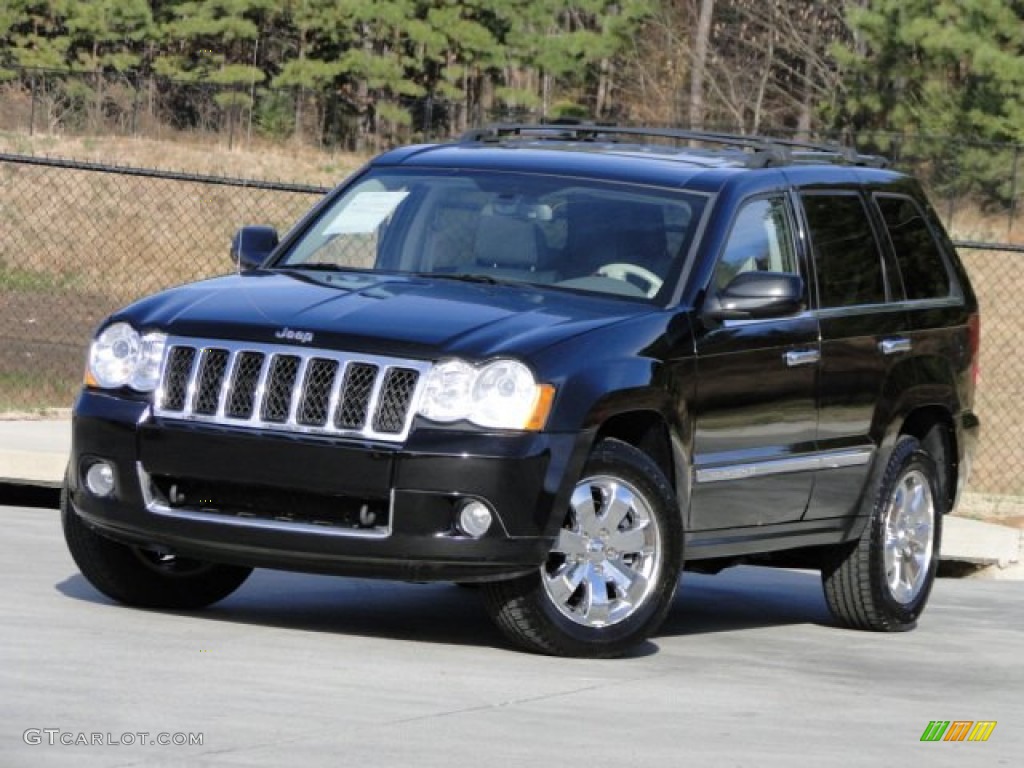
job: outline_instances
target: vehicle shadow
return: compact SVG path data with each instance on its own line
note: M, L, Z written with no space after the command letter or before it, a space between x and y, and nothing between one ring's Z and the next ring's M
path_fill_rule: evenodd
M825 603L820 574L816 571L798 571L761 567L743 566L724 570L715 576L688 572L683 574L672 609L658 633L661 637L736 631L755 628L801 624L837 626Z
M173 612L205 620L264 626L300 631L351 634L380 639L412 640L441 644L509 648L509 644L487 617L478 590L447 584L416 584L257 570L235 594L203 611ZM670 614L652 642L642 644L627 655L635 658L657 653L657 637L695 635L794 624L833 624L821 593L820 579L816 573L754 568L735 568L715 576L685 573ZM113 607L117 604L98 592L78 573L55 585L58 591L69 598Z
M507 643L488 618L477 590L459 587L450 583L422 584L343 578L257 569L239 590L227 598L203 610L169 612L179 615L191 615L198 619L264 626L300 631L358 635L372 638L412 640L442 644L507 647ZM119 605L98 592L80 574L76 573L56 585L57 591L70 598L115 607Z

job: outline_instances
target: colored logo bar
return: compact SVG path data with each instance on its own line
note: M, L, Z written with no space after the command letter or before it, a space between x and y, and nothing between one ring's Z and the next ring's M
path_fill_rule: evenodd
M988 741L998 721L930 721L921 736L920 741Z

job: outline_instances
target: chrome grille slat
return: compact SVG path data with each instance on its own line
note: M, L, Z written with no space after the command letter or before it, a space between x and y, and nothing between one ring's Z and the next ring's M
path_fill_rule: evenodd
M402 442L407 436L415 413L417 399L431 362L281 345L175 337L168 340L154 412L157 417L224 424L230 426L369 439L390 442Z
M260 370L253 396L253 407L248 419L249 423L257 427L261 421L260 416L261 404L264 399L273 359L274 352L267 352L262 358Z
M310 361L310 357L301 357L299 363L289 396L289 407L287 417L287 423L293 426L297 425L297 418L299 405L303 398L303 392L305 385L306 373Z
M219 417L223 417L226 412L228 400L232 387L238 362L239 354L237 350L229 351L229 357L227 363L225 374L223 377L220 390L218 396L218 405L216 413Z

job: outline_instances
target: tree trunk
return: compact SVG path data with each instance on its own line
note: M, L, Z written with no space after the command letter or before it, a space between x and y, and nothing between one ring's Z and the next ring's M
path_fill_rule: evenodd
M700 10L694 46L693 61L691 67L689 117L690 128L694 130L703 130L705 122L704 84L711 26L714 9L714 0L701 0Z
M815 54L818 42L818 25L811 23L811 30L804 62L801 99L798 115L797 130L796 138L803 140L809 140L814 102Z
M293 134L293 141L301 144L302 134L304 90L300 85L295 92L295 104ZM299 42L298 59L300 62L305 59L308 30L303 26L299 31Z
M599 74L594 114L594 118L601 119L610 108L611 82L611 62L607 57L601 59L599 63Z

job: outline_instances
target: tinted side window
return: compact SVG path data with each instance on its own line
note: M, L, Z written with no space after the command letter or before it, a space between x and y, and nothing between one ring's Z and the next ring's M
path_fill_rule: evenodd
M784 197L751 200L743 205L734 222L721 258L716 268L713 283L714 287L720 291L739 273L751 271L762 271L799 273L791 232L790 222Z
M822 307L837 307L854 305L883 303L886 299L885 284L881 256L861 198L857 195L805 194L802 198L809 227Z
M878 195L875 199L886 225L902 275L907 298L913 300L917 299L944 298L950 295L950 282L945 263L937 244L918 206L909 198Z

